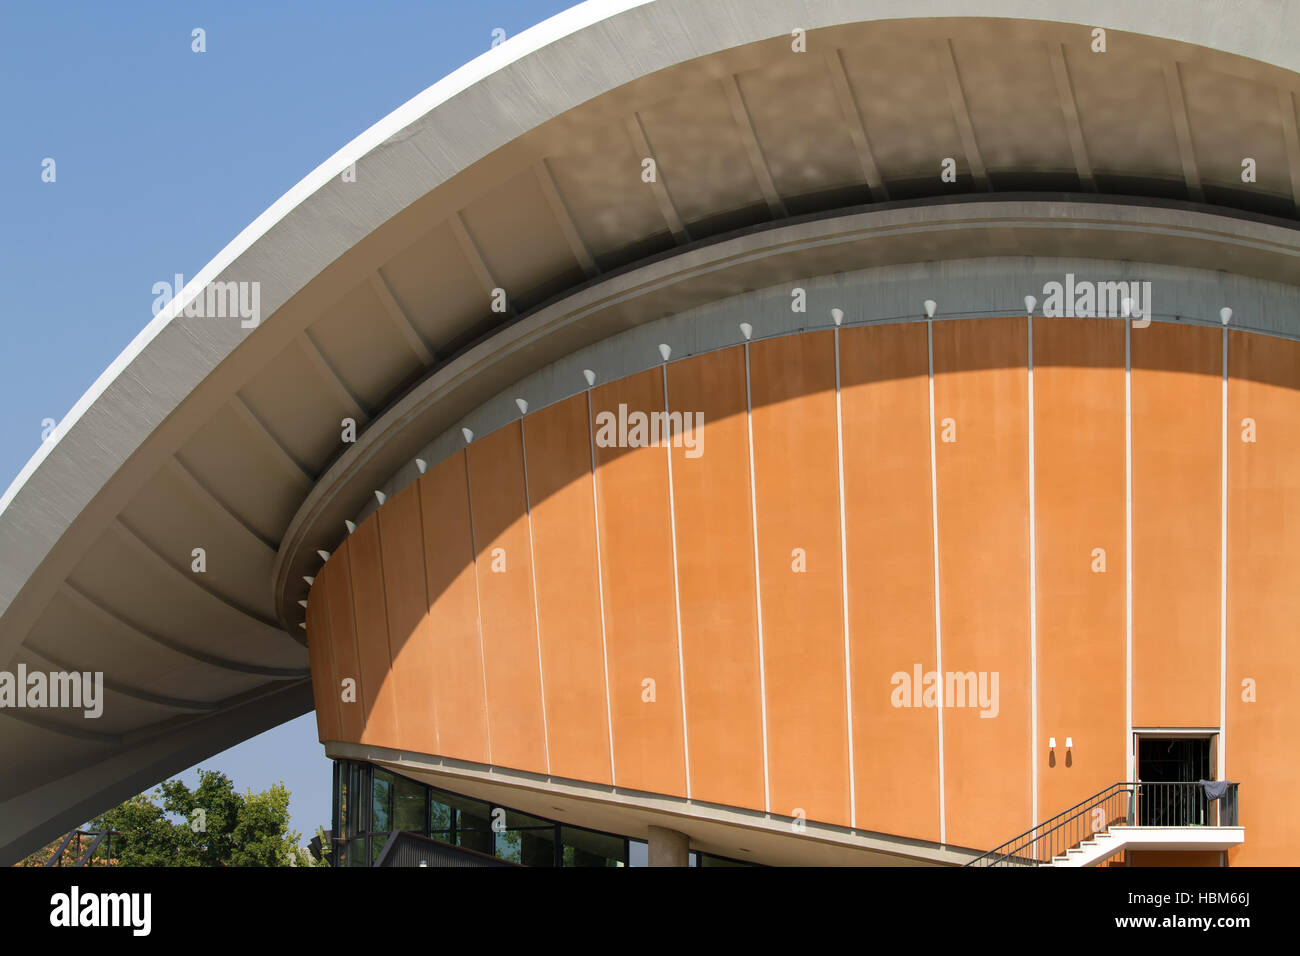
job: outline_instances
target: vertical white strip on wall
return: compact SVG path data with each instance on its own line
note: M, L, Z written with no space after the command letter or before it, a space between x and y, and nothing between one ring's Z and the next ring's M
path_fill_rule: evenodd
M533 527L531 521L531 497L529 488L524 416L520 417L521 452L529 542L530 564L530 575L534 608L535 630L537 641L537 658L539 670L539 686L541 701L546 773L550 776L549 741L544 680L544 671L541 647L541 634L540 615L537 594L535 554L533 540Z
M665 418L665 446L668 470L668 495L670 511L670 531L671 535L675 617L676 621L680 695L683 724L683 739L685 771L686 799L691 800L691 781L686 700L686 690L680 607L680 600L675 523L675 507L673 481L671 424L666 373L667 363L662 364L663 395Z
M382 523L377 518L375 526L377 545L378 568L381 591L385 585L385 573L382 545ZM392 676L394 662L391 639L391 622L386 620L385 637L385 647L388 663L387 674ZM400 714L401 706L395 706L393 711L394 727L394 734L397 740L401 740ZM354 619L356 601L354 595ZM385 619L390 616L386 612Z
M833 330L835 358L835 390L840 532L842 575L842 605L844 636L845 685L850 794L850 827L856 829L856 805L851 665L849 610L849 587L847 573L847 560L846 513L844 485L843 439L839 337L840 331L838 327Z
M468 445L465 451L465 471L467 495L467 510L471 539L471 550L474 563L474 578L476 598L476 626L479 638L481 673L483 682L485 731L486 735L488 755L488 763L492 764L492 756L490 714L488 703L484 642L481 618L481 596L477 576L477 547L472 510L472 491L468 461L469 454Z
M1125 624L1126 726L1124 748L1126 759L1126 781L1135 781L1135 760L1133 736L1132 696L1133 692L1132 653L1133 629L1133 560L1132 527L1133 498L1132 487L1132 437L1131 338L1132 322L1125 318L1125 423L1126 541Z
M589 444L593 497L593 520L594 524L599 603L600 609L603 661L611 778L611 784L617 787L614 754L614 736L608 672L608 659L604 602L602 559L599 529L598 487L596 477L596 461L594 451L594 435L592 421L591 391L589 387L586 391L589 433Z
M415 496L417 511L419 515L419 522L418 526L420 530L421 552L422 556L426 554L425 549L423 507L423 492L420 488ZM440 740L441 730L441 722L438 718L437 700L433 702L434 708L434 733L436 752L441 753L441 744ZM433 599L428 599L426 606L430 606ZM426 578L426 599L427 597L427 576Z
M353 657L356 669L356 693L359 700L352 703L361 703L361 735L364 736L366 728L365 715L365 703L366 699L365 686L361 666L361 641L356 612L355 583L351 563L351 549L349 549L346 559L348 571L348 595L351 608L351 618L352 640L354 651ZM361 742L359 737L356 743Z
M928 364L931 489L935 627L936 671L939 675L936 708L938 732L939 799L940 843L946 845L946 804L944 760L943 686L942 643L937 502L937 480L934 377L933 320L926 320Z
M1031 314L1027 319L1028 335L1027 381L1028 387L1028 451L1029 537L1029 578L1030 600L1029 613L1030 635L1031 723L1030 750L1031 778L1031 827L1039 821L1038 798L1038 703L1037 670L1037 602L1036 559L1036 489L1033 319Z
M768 760L768 742L765 679L765 660L758 536L754 453L750 375L749 342L745 341L744 348L746 384L746 418L748 437L749 470L753 540L757 631L759 659L760 692L763 753L764 799L765 812L771 813L770 796L770 780Z
M1221 454L1221 567L1220 660L1219 744L1217 748L1217 779L1226 780L1226 667L1227 645L1227 580L1228 482L1228 330L1225 324L1222 333L1222 372L1221 391L1222 419Z

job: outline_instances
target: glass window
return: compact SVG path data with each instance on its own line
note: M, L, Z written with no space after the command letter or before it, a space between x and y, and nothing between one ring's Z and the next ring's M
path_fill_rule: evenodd
M499 858L531 867L547 867L555 865L555 825L524 828L508 829L495 834L495 855Z
M350 815L349 791L347 765L343 764L338 775L339 785L339 794L338 798L339 812L339 818L336 824L336 836L343 837L353 832L353 825Z
M565 826L561 828L561 838L563 849L562 865L568 867L613 867L626 865L627 843L622 837Z
M372 814L369 828L371 832L386 832L392 829L392 816L394 781L393 775L383 770L377 768L373 770Z
M450 805L440 800L438 792L434 792L430 797L430 829L434 833L451 830L453 825L453 810Z
M364 867L368 865L368 861L365 858L365 838L357 838L349 841L347 845L347 861L346 865L351 866Z
M553 821L535 817L525 814L501 808L504 812L504 829L513 829L555 826Z
M470 830L456 829L455 834L456 845L469 849L488 854L493 854L493 839L494 835L491 830Z
M646 866L646 842L566 825L429 786L365 762L337 761L335 779L334 825L338 840L335 865L364 867L374 864L392 832L407 831L526 866ZM692 866L718 865L712 861L692 853Z
M454 812L454 826L457 845L489 854L493 853L493 832L491 828L491 816L489 804L451 794L441 794Z
M648 844L644 841L634 839L629 841L629 866L636 867L644 867L648 866Z
M393 818L392 829L410 831L425 834L425 789L423 785L403 777L394 777L393 782ZM376 787L380 781L376 773Z

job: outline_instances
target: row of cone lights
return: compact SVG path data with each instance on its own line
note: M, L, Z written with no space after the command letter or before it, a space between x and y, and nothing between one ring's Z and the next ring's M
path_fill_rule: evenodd
M928 299L923 302L924 313L927 320L933 320L937 309L937 301ZM1026 295L1023 300L1027 317L1032 318L1037 302L1036 296ZM753 329L751 324L743 322L738 326L747 343L752 337ZM595 386L596 374L592 369L583 369L583 375L589 388ZM1230 321L1234 310L1225 306L1220 311L1221 323L1226 326ZM842 324L844 313L840 308L832 308L831 313L834 324L838 327ZM671 347L666 344L659 344L658 349L664 362L668 361L671 355ZM521 415L527 415L528 405L526 400L518 397L515 401ZM421 476L426 472L428 465L424 459L416 458L414 462ZM474 436L472 430L463 426L461 430L466 444L472 443ZM380 507L388 500L384 492L375 489L374 494ZM317 552L323 563L329 560L331 552L319 548ZM1124 315L1128 316L1132 304L1130 299L1124 299L1122 305ZM353 521L345 519L345 526L349 535L357 529ZM310 588L314 583L315 575L304 575L303 579ZM306 599L301 599L297 603L305 609L308 603ZM299 627L306 630L306 622L300 622Z

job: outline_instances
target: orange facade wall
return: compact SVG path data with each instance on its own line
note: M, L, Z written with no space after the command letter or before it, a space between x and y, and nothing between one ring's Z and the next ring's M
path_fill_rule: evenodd
M1233 332L1229 334L1228 448L1228 578L1226 704L1226 779L1242 782L1238 812L1247 834L1246 844L1229 852L1231 863L1245 865L1296 865L1300 831L1294 808L1300 805L1300 768L1294 758L1296 729L1300 726L1300 656L1295 635L1300 616L1300 343Z
M323 691L337 696L340 728L344 740L360 741L366 726L366 708L358 656L351 576L346 543L335 551L332 561L326 564L315 578L320 588L313 587L313 600L309 601L309 627L315 622L311 613L315 600L323 600L324 623L331 642L335 682L331 688L317 688L317 707L321 706L319 694ZM309 643L313 633L309 629Z
M537 773L548 773L547 728L543 719L543 687L541 681L530 533L526 498L520 425L517 421L475 442L467 449L472 530L482 638L488 721L494 760L504 765Z
M1107 319L1034 318L1034 357L1035 513L1038 731L1033 753L1038 765L1038 817L1045 820L1126 777L1126 576L1125 323ZM1053 736L1058 744L1054 755L1046 745Z
M428 692L440 663L435 654L426 588L420 492L418 483L409 486L394 496L388 506L380 510L378 519L384 599L387 611L393 692L398 703L400 736L403 746L420 746L423 750L438 744L435 699Z
M1135 728L1220 727L1222 330L1168 323L1128 331L1132 371L1126 375L1122 321L1034 318L1031 418L1028 322L1017 318L895 324L791 335L674 361L534 411L438 463L359 525L317 574L306 616L320 739L361 742L586 782L986 850L1126 776L1126 701L1131 690ZM1233 330L1228 351L1226 733L1216 744L1239 791L1247 844L1229 854L1232 863L1294 863L1300 854L1300 776L1289 757L1300 705L1294 622L1300 618L1300 344ZM702 412L701 455L679 442L641 447L597 442L601 420L631 413ZM977 701L901 705L896 677L941 671L998 677L995 717ZM1125 380L1131 385L1132 605L1127 607ZM1127 613L1132 611L1133 681L1125 684Z
M307 626L309 662L313 683L313 691L319 739L323 741L327 740L342 739L342 728L339 721L339 694L340 686L333 660L335 650L329 626L329 616L323 602L308 603L305 622ZM326 569L322 569L322 573L319 577L323 577Z
M946 699L943 716L947 840L962 847L994 847L1034 824L1031 811L1029 518L1028 497L1027 329L1023 318L933 323L934 399L942 665L942 672L985 675L991 700L993 675L998 675L996 706L954 706L961 702Z
M848 826L851 820L838 474L838 446L835 415L835 357L832 333L824 332L758 342L749 347L759 566L762 606L771 812Z
M691 792L693 799L759 810L766 808L760 668L747 428L744 351L739 347L673 363L668 370L669 408L692 415L696 431L671 449L687 723L690 729Z
M1219 720L1220 630L1221 377L1223 368L1220 330L1156 323L1130 331L1132 372L1133 716L1134 727L1214 727Z
M851 660L856 821L864 828L937 842L940 838L938 709L919 706L897 674L912 678L917 665L923 674L935 670L934 562L929 435L929 374L926 330L923 325L901 324L847 329L839 333L849 623Z
M623 447L595 447L600 541L615 762L615 782L621 787L687 796L686 765L668 476L668 452L662 447ZM618 417L620 404L630 413L651 414L665 410L663 370L657 368L592 390L593 433L602 412Z
M431 467L419 480L429 628L433 657L437 662L427 692L435 703L435 733L439 755L484 764L493 760L489 738L475 562L470 524L466 454L462 451Z
M527 470L534 569L536 581L551 774L606 784L613 782L605 669L605 641L596 545L594 488L591 478L591 445L588 397L583 393L530 415L525 424Z
M360 742L389 747L398 746L399 734L395 687L391 678L392 660L388 637L387 603L384 592L384 575L378 522L366 522L349 538L344 547L350 570L364 723Z

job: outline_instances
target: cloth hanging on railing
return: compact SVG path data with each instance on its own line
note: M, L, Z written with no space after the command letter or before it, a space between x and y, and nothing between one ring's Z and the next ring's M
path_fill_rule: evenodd
M1201 780L1200 782L1204 790L1207 800L1214 801L1220 799L1226 795L1231 784L1229 781L1217 781Z

